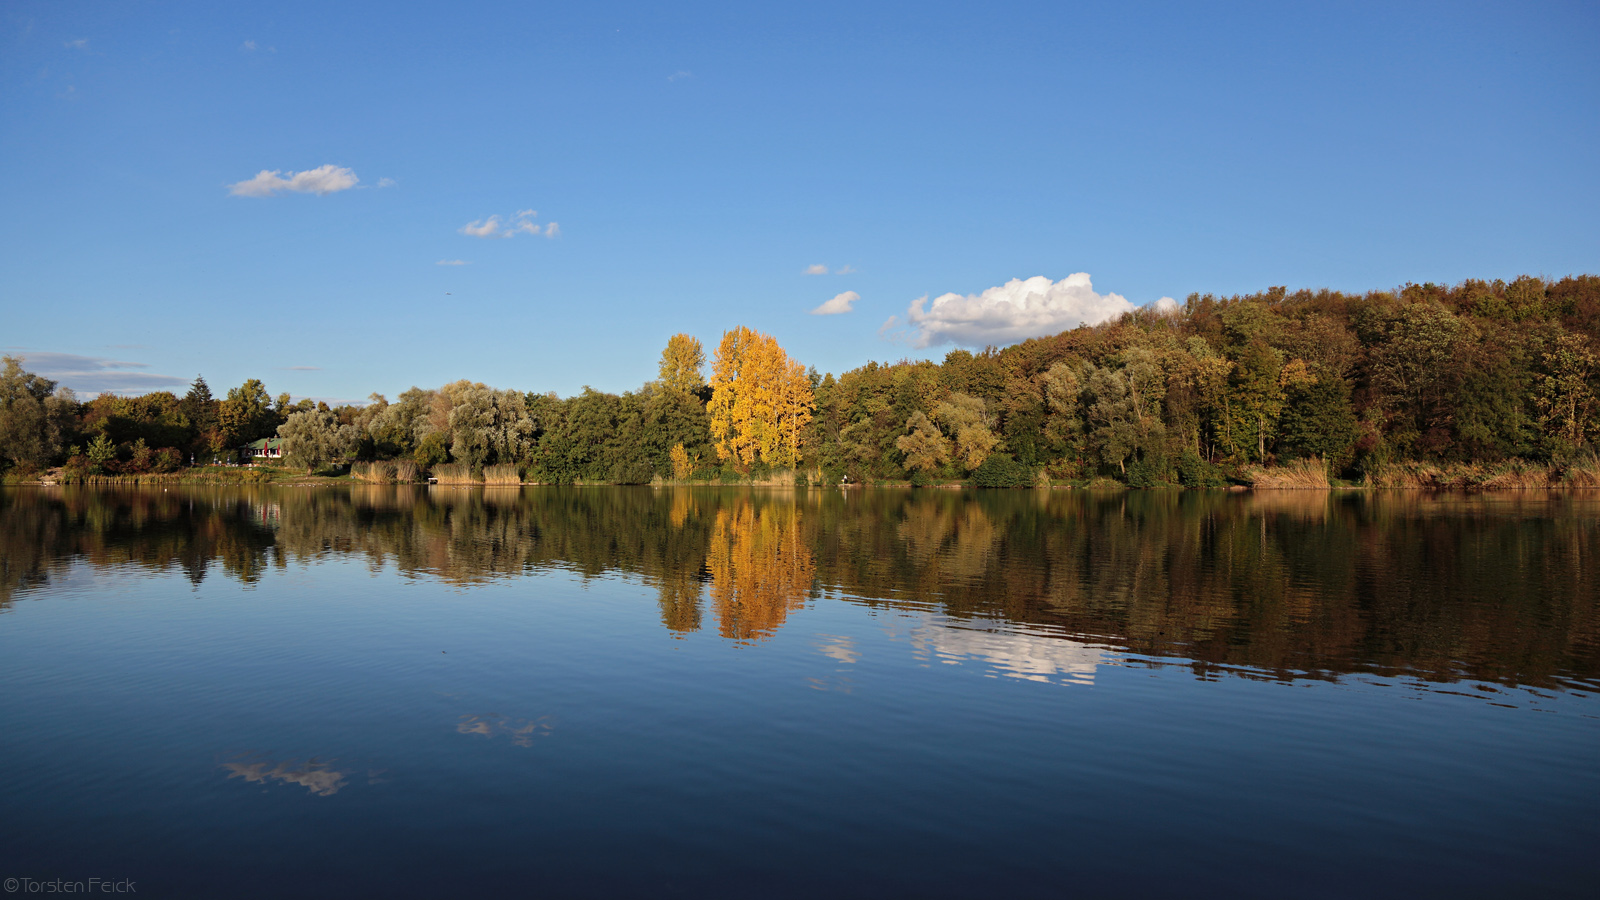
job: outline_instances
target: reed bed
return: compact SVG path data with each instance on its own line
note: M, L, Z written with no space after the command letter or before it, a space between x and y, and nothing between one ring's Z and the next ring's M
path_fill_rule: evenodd
M440 484L477 484L482 482L474 476L469 465L462 463L448 463L433 466L431 470L432 477Z
M1528 490L1558 487L1600 487L1600 460L1586 457L1561 465L1548 465L1515 458L1491 463L1390 463L1377 466L1367 472L1364 479L1365 486L1375 488L1469 489L1492 490Z
M393 460L393 478L398 483L413 483L419 480L420 467L414 460L404 459Z
M374 462L358 462L352 463L350 473L353 478L366 482L377 484L387 484L395 482L395 463L391 461L376 461Z
M1332 486L1328 478L1326 465L1319 459L1298 459L1279 467L1269 468L1252 467L1245 473L1255 490L1282 490L1286 489L1327 490Z
M483 471L483 482L487 485L512 486L520 485L522 481L521 472L516 465L508 464L486 466Z
M1576 487L1600 487L1600 459L1592 454L1590 456L1574 461L1566 466L1562 474L1562 481L1565 486Z

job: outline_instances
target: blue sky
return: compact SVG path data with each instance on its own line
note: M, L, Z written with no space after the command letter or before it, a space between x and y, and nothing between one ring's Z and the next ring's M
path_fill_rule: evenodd
M464 378L527 390L632 389L651 377L668 336L685 330L713 347L724 330L742 324L771 333L797 358L826 372L1017 337L1194 291L1245 292L1276 285L1364 290L1415 281L1600 273L1600 4L1132 4L713 4L112 4L51 1L0 7L0 288L4 349L79 390L177 388L202 372L217 393L252 376L293 395L348 400ZM1011 304L1033 292L1034 315Z

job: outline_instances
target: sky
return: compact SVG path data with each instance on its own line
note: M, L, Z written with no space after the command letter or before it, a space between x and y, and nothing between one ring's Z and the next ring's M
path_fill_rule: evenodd
M1363 291L1426 282L1600 273L1600 5L1593 2L1247 4L1038 3L538 4L11 2L0 6L0 245L0 350L81 393L178 391L202 373L216 394L255 377L272 393L344 401L465 379L530 391L631 390L652 378L668 337L686 331L711 348L739 324L772 334L793 357L824 372L1011 342L1201 292L1229 295L1279 286Z

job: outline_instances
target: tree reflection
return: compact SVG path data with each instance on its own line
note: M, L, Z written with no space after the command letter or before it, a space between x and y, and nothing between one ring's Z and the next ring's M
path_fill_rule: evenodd
M1471 678L1514 684L1559 686L1600 677L1600 498L1586 494L1507 493L1478 495L1274 493L836 491L762 493L730 489L550 488L504 491L368 485L347 489L156 489L6 488L0 496L0 609L46 589L75 565L169 572L199 586L214 574L247 586L280 568L331 558L362 558L374 570L468 586L555 568L586 578L625 572L652 586L667 633L680 637L706 629L706 594L719 636L748 643L772 636L807 599L823 591L866 606L940 614L984 631L1005 623L1048 626L1036 633L1091 639L1096 646L1186 659L1201 673L1225 666L1285 678L1327 678L1350 672L1406 673L1437 681Z
M718 509L707 555L707 566L712 578L712 596L722 637L743 641L759 640L769 636L782 626L789 613L802 607L812 587L816 567L813 555L801 532L801 516L794 503L757 503L747 497L739 497Z

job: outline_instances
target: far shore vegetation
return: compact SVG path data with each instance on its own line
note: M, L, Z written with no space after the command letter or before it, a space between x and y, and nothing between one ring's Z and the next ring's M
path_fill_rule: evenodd
M1139 309L1114 321L980 352L953 350L940 361L871 362L837 376L806 368L769 336L740 326L725 333L709 357L696 337L675 334L661 354L658 379L619 395L587 389L571 398L463 381L337 407L270 393L254 378L216 398L202 377L182 396L165 391L127 397L105 394L86 402L7 356L0 377L0 474L8 482L112 482L153 480L418 482L502 485L693 483L966 485L980 487L1600 487L1600 275L1564 278L1420 285L1362 294L1273 288L1245 296L1192 295L1178 310Z

